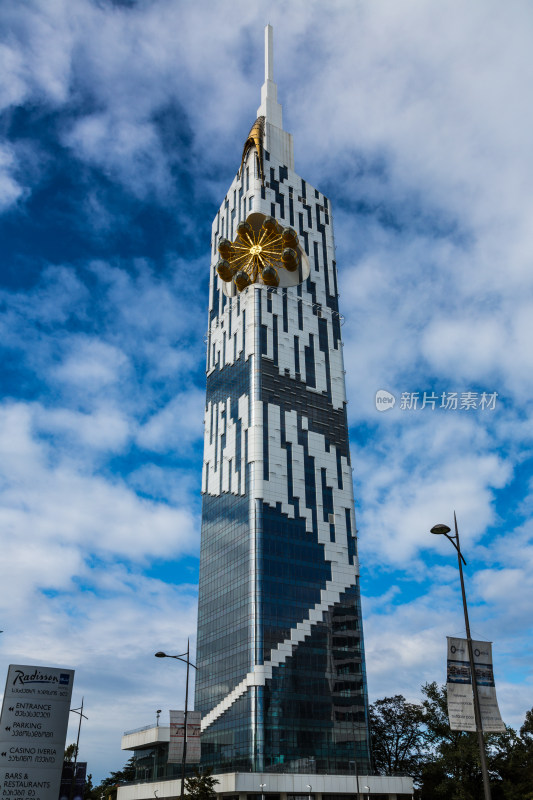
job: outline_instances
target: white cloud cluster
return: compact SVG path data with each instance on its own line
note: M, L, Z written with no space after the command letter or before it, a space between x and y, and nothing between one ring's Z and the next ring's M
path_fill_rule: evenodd
M13 149L6 144L0 143L0 213L14 205L27 194L15 176L17 165L17 160Z
M36 549L42 550L45 559L52 550L57 558L60 584L65 580L60 552L64 548L74 547L87 554L112 554L128 561L193 551L197 546L194 516L184 508L172 508L141 499L119 480L111 482L97 475L85 475L75 455L62 457L31 435L31 415L27 406L3 407L0 422L0 446L3 454L2 481L2 529L7 538L9 550L4 566L4 585L10 586L12 596L27 563L35 559ZM18 551L17 561L22 558L21 571L13 569L13 558ZM49 572L42 575L46 586L54 586ZM27 545L22 551L17 547L21 540Z
M73 39L68 10L69 3L56 0L50 3L36 2L27 4L22 14L16 3L10 2L4 4L2 11L3 36L0 45L0 55L5 79L2 83L0 98L0 109L23 105L26 101L45 101L59 106L67 100L71 73Z
M67 267L48 267L33 290L4 290L1 294L3 348L14 357L33 398L15 399L20 387L14 385L0 409L0 525L2 544L0 614L5 632L1 643L11 662L73 665L77 670L76 686L84 693L91 722L84 732L84 749L98 778L121 765L120 738L123 729L137 727L139 714L151 719L155 708L165 707L180 681L159 670L152 654L157 650L181 648L185 634L194 634L196 613L195 569L190 572L189 587L181 569L173 575L168 567L166 582L152 575L152 564L172 564L197 555L199 544L198 494L199 474L191 476L184 467L161 467L151 463L151 455L197 461L202 432L202 395L188 375L194 358L190 343L198 324L190 303L183 304L167 279L160 280L145 262L128 274L124 268L96 263L79 272ZM118 471L111 466L114 458L129 459L136 453L133 468ZM180 387L169 401L160 396L166 385ZM140 693L144 696L135 705L124 708L124 700ZM132 655L138 656L138 666L131 668Z

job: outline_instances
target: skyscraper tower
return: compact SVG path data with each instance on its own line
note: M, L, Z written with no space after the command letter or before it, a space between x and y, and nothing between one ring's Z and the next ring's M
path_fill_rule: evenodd
M286 772L343 774L354 773L354 759L361 774L370 774L366 683L353 494L332 216L328 199L294 173L292 136L284 130L273 75L272 28L266 26L265 77L257 118L244 145L241 165L213 223L209 310L201 549L195 707L202 715L202 763L217 772Z

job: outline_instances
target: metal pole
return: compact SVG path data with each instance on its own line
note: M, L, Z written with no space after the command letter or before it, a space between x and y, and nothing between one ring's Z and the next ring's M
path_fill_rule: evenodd
M189 657L189 640L188 638L187 647L187 658L186 663L187 667L186 672L186 686L185 699L184 722L184 736L183 745L182 766L181 787L180 798L183 800L184 796L184 786L186 762L187 740L187 725L188 703L189 668L190 664Z
M155 653L155 657L162 658L173 658L181 661L187 664L186 679L185 704L184 717L184 726L183 747L182 764L181 785L180 798L183 800L184 796L184 787L187 744L187 726L188 704L189 676L190 665L197 669L196 665L192 664L190 661L190 651L189 638L187 641L187 652L179 655L173 655L167 654L161 651Z
M356 779L356 796L357 800L360 800L359 783L359 778L357 760L357 753L356 742L355 729L354 712L352 707L352 728L353 734L354 756L354 767Z
M458 561L460 577L467 643L470 664L474 705L474 711L480 758L485 800L491 800L490 781L487 766L484 740L482 726L480 706L474 660L473 648L470 630L466 596L463 573L461 552L457 521L455 511L454 512L455 533L457 544Z
M84 699L82 696L82 701L80 709L71 709L71 711L79 715L79 721L76 744L74 764L73 769L73 773L70 790L69 796L70 800L73 800L74 791L75 791L76 774L79 746L80 734L81 730L82 718L84 718L83 710L84 704Z

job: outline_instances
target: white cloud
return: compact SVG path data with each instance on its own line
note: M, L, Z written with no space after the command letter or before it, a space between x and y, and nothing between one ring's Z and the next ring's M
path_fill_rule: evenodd
M181 586L144 576L138 571L158 558L161 562L198 552L198 522L184 502L191 486L174 487L172 502L144 500L118 479L110 480L88 471L90 459L77 457L77 447L57 448L50 436L66 433L91 448L105 447L107 420L95 439L93 427L99 425L99 413L85 419L79 414L18 403L0 408L0 527L2 531L2 553L0 579L3 589L0 613L4 622L3 646L11 662L70 666L76 669L73 705L78 705L84 693L89 721L82 733L82 748L95 778L100 779L127 759L119 750L122 731L152 721L155 709L177 704L169 699L183 696L183 674L158 668L152 653L161 649L183 652L187 635L194 634L196 623L196 586L187 586L181 574L175 576ZM109 431L108 449L113 447L116 430ZM75 736L72 722L69 741Z
M44 441L38 441L32 434L33 421L30 407L19 404L1 408L0 446L3 453L1 507L2 528L9 541L25 540L27 546L21 564L34 558L32 547L50 547L57 552L60 548L79 547L86 558L94 553L105 559L111 556L141 562L150 557L174 557L195 551L197 544L197 523L187 507L174 507L140 498L119 479L110 480L95 474L85 473L83 460L77 458L75 450L66 457ZM4 561L5 583L15 588L20 580L20 572L15 572ZM63 574L60 557L57 569ZM66 571L72 566L65 563Z
M193 390L177 396L164 408L153 415L139 430L137 440L140 446L149 450L161 452L175 451L203 437L203 424L205 401L205 392L198 390Z
M64 436L71 447L78 447L82 445L94 450L100 450L109 453L122 451L131 437L132 422L117 409L111 406L97 408L91 413L86 413L65 408L53 408L49 409L38 407L34 409L34 424L37 431L45 435Z
M8 209L15 204L27 194L23 186L21 186L15 177L14 174L18 165L12 148L4 144L0 143L0 213Z
M117 565L110 565L105 569L86 570L82 577L87 591L81 593L70 586L56 596L36 596L30 606L10 605L8 622L4 624L3 644L12 662L68 666L76 669L72 707L79 707L83 694L88 721L82 725L81 751L87 760L94 779L99 780L124 764L129 755L120 751L120 739L124 731L155 721L155 709L163 709L161 724L168 723L168 708L182 705L185 687L185 671L173 661L156 660L153 654L161 649L173 654L185 651L187 636L196 629L196 587L178 587L132 573ZM72 715L67 742L76 740L77 717ZM192 674L190 692L195 687ZM195 643L193 638L191 648L194 653Z
M508 483L512 475L512 464L492 452L493 442L479 418L460 416L461 412L440 412L427 409L412 412L395 410L379 416L387 418L377 436L353 450L357 498L363 509L358 524L363 562L408 565L421 551L438 547L437 541L427 533L436 522L448 522L455 508L464 534L464 542L467 547L482 537L487 527L495 522L494 500L496 491Z
M105 342L82 336L72 336L69 341L67 353L62 363L55 368L52 373L52 378L58 381L73 385L78 389L91 394L121 381L128 368L128 360L125 354L117 348Z
M64 138L65 143L76 151L77 156L88 163L96 165L108 176L123 183L137 197L144 198L152 192L165 198L172 197L172 178L169 167L161 148L156 129L152 123L147 121L133 121L118 118L110 112L79 119Z
M43 268L38 283L32 288L26 291L2 290L1 297L7 313L13 314L9 319L9 324L3 332L5 341L12 328L18 329L26 324L44 326L48 326L54 323L63 324L76 312L82 315L87 303L88 291L73 269L64 266L48 265ZM17 335L7 340L8 345L25 344L19 338L21 330L15 330Z
M168 266L168 273L163 276L154 275L153 267L144 260L138 259L131 265L131 271L104 263L92 263L89 268L103 290L99 300L100 306L110 321L109 326L114 343L119 343L123 351L128 352L132 361L139 367L148 370L148 379L174 379L191 370L204 361L202 336L206 326L206 316L200 304L205 297L194 292L194 281L191 288L188 281L206 266L203 260L185 259L174 256Z
M421 698L421 685L435 681L442 685L446 679L446 636L465 636L458 573L456 569L450 575L448 585L433 584L425 594L409 601L409 589L404 583L405 595L404 602L389 606L377 613L373 598L363 602L365 645L370 701L397 693L404 694L410 701L419 702ZM503 612L500 622L489 617L486 608L473 590L467 568L466 575L470 619L473 636L485 640L493 640L493 658L497 692L502 716L506 724L517 728L523 723L525 712L531 705L530 647L527 643L520 653L516 650L516 632L520 629L524 643L524 626L513 626L513 597L508 601L499 597L499 604Z
M192 469L188 466L182 466L178 468L173 468L168 466L160 467L152 463L146 463L128 475L128 485L137 490L141 495L167 501L175 504L187 502L191 508L201 500L200 492L201 472Z
M1 15L5 40L0 45L0 63L3 69L4 78L0 95L0 109L21 104L30 99L40 98L43 94L48 102L61 103L66 100L69 86L72 41L66 20L62 13L57 13L59 4L49 3L48 9L37 7L43 3L34 4L33 8L26 6L23 14L17 13L16 4L10 2L3 4Z
M91 263L86 270L53 266L44 269L39 282L29 291L0 291L5 311L0 317L0 328L3 346L16 353L20 365L40 383L44 397L53 386L53 402L58 404L64 421L56 418L55 427L69 427L64 412L70 408L77 414L82 410L93 417L77 416L77 425L90 418L95 438L106 425L106 419L123 420L112 436L113 441L125 434L124 425L136 424L183 392L184 379L189 386L196 376L190 374L205 364L202 337L206 318L198 309L199 298L188 294L187 284L183 285L183 270L197 270L194 260L188 263L177 259L169 264L171 275L162 277L154 274L152 265L144 261L119 267L101 263Z

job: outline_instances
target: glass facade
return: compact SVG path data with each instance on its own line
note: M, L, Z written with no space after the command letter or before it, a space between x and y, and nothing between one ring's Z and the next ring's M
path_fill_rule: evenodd
M140 748L133 751L132 756L134 760L135 774L134 783L149 782L156 780L169 780L181 777L181 773L182 769L181 764L172 763L168 764L168 753L169 747L168 743L163 742L151 747ZM188 772L193 772L189 767Z
M329 200L295 174L292 161L292 139L282 128L269 121L267 105L261 171L256 150L251 148L214 221L213 229L207 361L202 524L195 708L202 713L202 764L218 771L354 774L355 761L360 775L370 773L366 682L351 463L350 459L332 218ZM281 226L293 224L310 271L306 278L300 266L297 285L273 288L256 283L237 295L216 274L218 241L236 236L236 225L254 209L254 214L273 215Z

